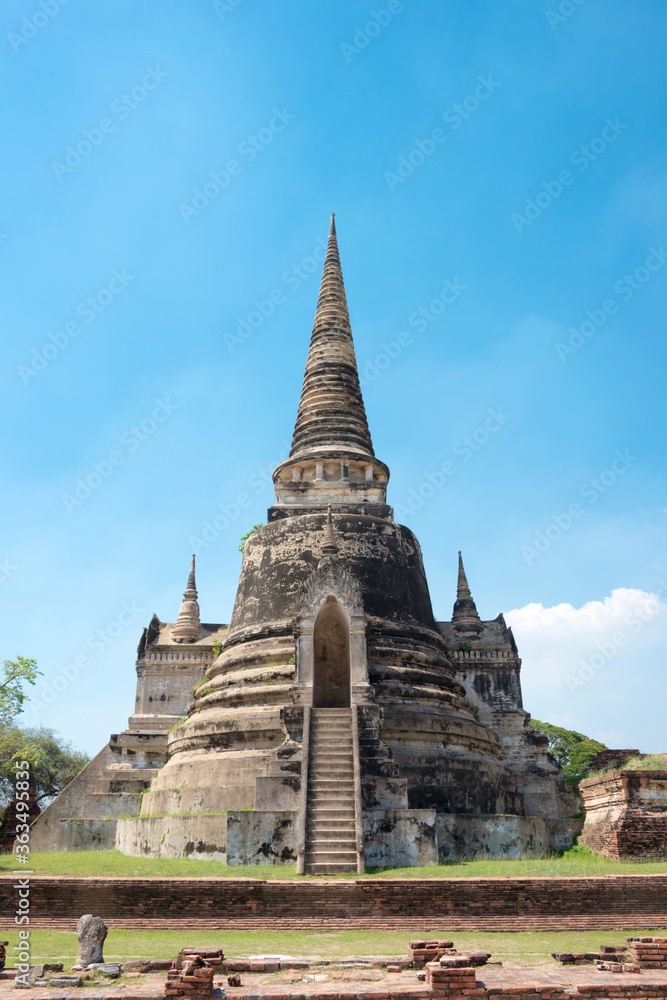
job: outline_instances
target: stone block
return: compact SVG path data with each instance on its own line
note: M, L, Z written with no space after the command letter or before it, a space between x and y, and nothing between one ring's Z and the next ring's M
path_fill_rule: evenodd
M227 864L231 866L240 865L264 865L269 864L292 865L296 862L297 852L297 834L298 812L282 810L280 811L247 811L229 812L227 816Z
M86 967L90 970L94 970L101 973L109 978L116 978L120 976L122 969L121 963L114 963L103 962L90 964Z
M362 814L364 837L364 859L367 867L380 867L384 866L399 867L430 865L437 864L436 815L433 809L414 810L365 810Z
M521 857L528 853L540 856L546 854L550 848L550 835L547 822L543 818L508 815L472 815L437 813L436 825L439 857L440 861L457 860L477 854L504 858Z
M199 860L215 860L225 862L227 846L227 817L225 813L214 815L170 816L141 816L119 819L116 832L116 848L125 854L147 857L184 857Z
M384 778L364 778L361 783L362 789L362 809L367 810L404 810L408 808L407 778Z
M255 784L255 811L296 811L299 807L300 785L300 777L282 776L257 777Z

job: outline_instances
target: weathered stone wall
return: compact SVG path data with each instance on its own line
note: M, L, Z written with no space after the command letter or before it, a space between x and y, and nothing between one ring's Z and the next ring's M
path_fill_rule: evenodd
M119 815L137 813L140 805L140 795L129 792L125 793L96 792L96 788L103 778L106 769L115 759L108 743L82 770L56 799L46 807L32 825L30 832L31 851L57 851L105 849L113 845L113 838L105 827L100 825L100 821L115 821ZM86 832L90 833L90 838L86 839Z
M612 858L657 859L664 860L667 856L667 771L624 770L612 772L582 781L579 786L586 811L586 817L580 842L594 850Z
M291 881L220 878L66 878L31 876L31 926L61 927L73 930L80 913L100 913L115 926L257 928L355 927L426 930L446 927L449 932L466 929L495 930L571 930L574 921L580 930L637 927L659 927L667 924L667 875L627 875L598 877L482 879L472 878L300 880ZM13 929L16 906L15 876L0 876L0 926Z
M140 817L120 818L117 823L115 847L124 854L141 857L184 858L200 860L225 862L227 849L227 814L223 813L215 815Z
M117 819L64 819L60 821L57 836L53 850L58 852L104 850L110 850L115 847Z
M227 819L227 864L232 866L241 865L295 865L297 858L297 831L298 813L294 811L229 811Z
M407 867L437 864L438 856L436 829L436 815L434 810L389 810L370 810L362 812L364 841L364 861L366 867Z
M478 854L496 858L517 858L526 855L544 856L550 850L550 833L546 820L536 817L525 817L510 815L493 815L479 816L444 814L439 813L436 818L436 826L439 857L440 861L470 858Z

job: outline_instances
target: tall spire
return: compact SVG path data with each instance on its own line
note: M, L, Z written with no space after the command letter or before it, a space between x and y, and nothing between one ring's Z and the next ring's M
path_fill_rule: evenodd
M457 596L453 611L452 622L457 631L466 632L478 632L482 630L482 625L468 583L462 560L461 552L458 551L458 567Z
M193 553L187 585L181 605L177 621L171 630L172 638L178 643L193 642L199 639L201 635L200 611L197 599L197 592L195 580L195 556Z
M332 213L326 256L300 401L294 432L290 457L317 452L337 452L342 449L373 458L374 453L360 387L338 248L334 217Z

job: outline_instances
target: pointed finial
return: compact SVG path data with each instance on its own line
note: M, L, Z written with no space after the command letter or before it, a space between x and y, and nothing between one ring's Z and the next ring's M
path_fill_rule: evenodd
M193 642L199 639L201 635L200 610L197 599L197 592L195 578L195 555L193 554L186 588L177 621L171 630L172 638L178 643Z
M361 391L337 242L334 212L332 213L327 248L300 402L296 420L290 456L343 449L373 459L374 453Z
M323 544L322 549L322 554L332 556L336 555L339 551L334 531L331 510L331 504L327 509L327 518L325 523Z
M482 631L482 625L469 587L462 560L461 552L458 551L458 567L457 596L453 611L452 622L457 631L466 632L478 632Z
M461 552L459 549L458 554L458 569L457 592L457 598L468 597L466 598L471 598L471 594L463 565Z

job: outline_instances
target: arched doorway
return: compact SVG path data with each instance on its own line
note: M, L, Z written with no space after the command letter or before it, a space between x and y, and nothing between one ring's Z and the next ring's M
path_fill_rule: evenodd
M350 638L349 625L343 608L333 597L329 597L320 610L315 620L313 642L314 661L313 682L313 707L341 708L350 707Z

